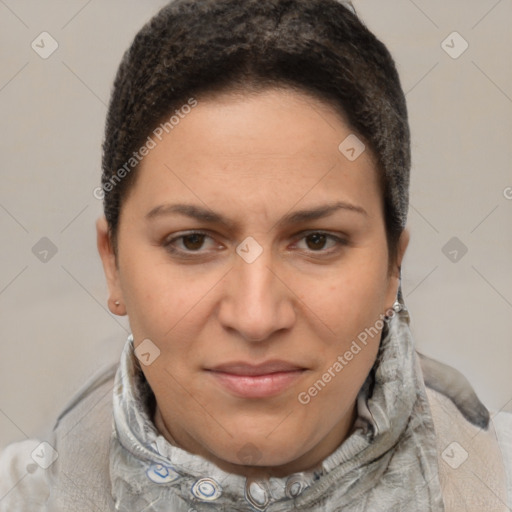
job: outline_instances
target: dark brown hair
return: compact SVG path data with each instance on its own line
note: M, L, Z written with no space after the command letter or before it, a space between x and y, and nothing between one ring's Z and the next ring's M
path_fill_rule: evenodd
M163 8L141 29L122 59L114 84L107 117L103 154L102 186L104 193L104 210L114 248L122 202L135 180L137 167L133 157L158 125L193 98L218 92L253 91L271 87L289 87L311 94L333 106L372 152L379 172L384 202L384 214L390 262L396 257L397 243L407 218L410 162L410 138L405 99L394 62L387 49L343 3L333 0L175 0Z

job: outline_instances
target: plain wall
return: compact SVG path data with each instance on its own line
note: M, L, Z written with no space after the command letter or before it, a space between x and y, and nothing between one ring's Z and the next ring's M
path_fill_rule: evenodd
M92 195L100 180L101 142L111 86L120 58L139 28L166 2L162 0L6 0L0 3L0 114L2 126L0 141L0 229L1 237L0 300L0 448L11 441L44 435L74 391L98 368L118 358L129 331L127 321L108 313L107 291L96 247L94 225L103 205ZM505 0L363 0L354 2L361 18L388 46L396 60L409 106L413 157L409 219L411 241L403 267L403 287L417 347L426 354L439 359L464 372L490 410L512 409L512 343L512 69L510 65L512 2ZM30 45L42 31L48 31L60 46L48 59L42 59ZM455 30L470 44L467 50L455 60L440 45ZM58 252L44 264L31 250L44 236L51 240ZM461 40L450 38L447 43L457 52ZM456 263L446 257L458 250ZM460 257L464 245L468 252Z

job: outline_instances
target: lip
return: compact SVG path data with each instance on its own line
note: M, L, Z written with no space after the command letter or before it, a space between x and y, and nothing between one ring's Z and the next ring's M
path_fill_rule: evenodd
M294 384L302 375L307 369L288 362L274 360L255 365L243 362L235 362L223 364L207 370L216 382L222 387L231 393L237 396L247 398L264 398L278 395Z

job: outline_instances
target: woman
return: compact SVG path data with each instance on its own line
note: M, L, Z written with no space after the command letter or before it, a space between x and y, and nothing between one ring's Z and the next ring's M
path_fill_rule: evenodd
M396 511L507 510L510 490L510 416L494 423L466 380L450 368L416 355L409 327L409 316L400 291L400 267L408 244L407 217L410 158L410 141L405 100L393 60L384 46L360 22L349 5L330 0L176 0L163 9L139 32L119 67L109 109L104 146L102 188L105 216L97 222L98 246L110 292L109 307L114 314L129 316L131 330L119 366L94 377L59 417L52 439L27 441L7 448L2 457L2 510L239 511Z

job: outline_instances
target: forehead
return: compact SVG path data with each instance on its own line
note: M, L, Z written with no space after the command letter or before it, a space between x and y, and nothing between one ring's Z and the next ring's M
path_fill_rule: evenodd
M142 161L133 196L147 209L160 203L185 197L210 205L214 203L225 208L236 205L257 206L268 212L273 208L283 209L299 202L303 205L330 199L364 204L365 210L380 210L380 193L376 168L372 154L334 108L308 95L287 89L269 90L246 96L227 94L205 99L198 98L196 106L181 117L169 132L165 133Z

